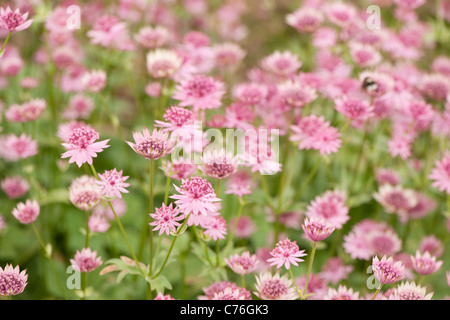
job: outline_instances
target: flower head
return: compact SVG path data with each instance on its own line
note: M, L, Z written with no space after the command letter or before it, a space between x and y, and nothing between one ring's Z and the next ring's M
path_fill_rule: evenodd
M227 188L225 192L225 194L233 194L239 197L241 197L244 195L251 194L252 192L251 185L252 187L252 179L250 175L245 171L239 171L232 175L228 181Z
M345 195L337 191L328 191L322 195L315 198L307 208L306 215L311 218L314 217L318 218L322 218L326 222L331 224L337 229L341 229L343 226L350 218L348 214L349 210L345 203L346 198Z
M159 230L159 235L166 233L168 236L170 232L175 233L177 227L181 225L178 221L182 220L184 217L184 215L180 215L180 211L178 207L173 208L173 202L167 207L163 202L162 207L155 209L155 213L149 215L155 220L149 224L156 227L152 229L155 231Z
M205 235L211 237L215 242L219 239L225 239L225 235L227 234L226 223L225 219L219 216L212 216L210 217L206 217L206 222L204 222L204 226L205 230L204 233Z
M31 201L27 199L25 203L21 202L13 209L12 213L17 220L19 220L20 223L24 224L28 224L33 222L36 220L40 213L40 207L37 201L35 200Z
M26 274L26 270L20 271L19 266L14 267L7 264L3 270L0 266L0 296L8 296L17 295L23 292L27 284L28 275Z
M403 282L397 286L389 296L387 300L431 300L433 293L426 294L426 288L415 284L414 282Z
M6 136L0 137L0 157L3 157L5 160L14 162L23 159L36 155L38 152L38 146L37 142L30 137L23 133L19 136L12 134Z
M144 128L142 133L138 132L134 132L133 137L136 143L127 142L134 151L145 158L148 159L156 160L169 154L172 152L175 145L174 141L170 139L168 134L162 131L158 131L155 127L151 135L147 128Z
M281 51L275 51L274 53L266 57L261 61L261 65L266 71L278 76L289 76L295 74L302 64L298 59L298 57L289 51L279 52Z
M330 288L329 289L327 294L324 298L324 300L359 300L359 292L353 292L353 288L348 288L345 286L339 285L338 289Z
M93 157L97 157L97 153L102 152L105 148L109 147L108 143L109 139L97 142L95 141L99 139L99 134L93 129L85 127L75 128L66 142L61 144L69 151L67 151L61 155L61 158L66 158L70 157L69 164L74 162L80 167L86 162L91 166L93 162Z
M302 225L302 228L308 238L314 242L318 242L328 238L335 229L335 227L330 223L325 222L322 218L313 217L309 219L309 221L307 217Z
M344 265L342 259L338 257L334 257L329 259L322 269L320 276L326 281L335 284L337 284L348 277L349 274L353 271L354 267L350 265Z
M102 70L95 70L84 74L83 78L81 80L83 84L85 89L91 92L97 93L101 91L105 88L106 84L106 80L107 78L106 73Z
M102 261L101 257L97 257L97 251L93 251L92 252L90 248L83 248L80 253L77 249L74 259L70 259L71 264L75 267L81 272L89 272L93 271L99 267L102 263Z
M94 177L84 175L74 180L73 181L69 188L69 198L72 203L78 208L84 211L88 211L94 207L99 203L101 194L101 188Z
M163 293L159 292L158 293L154 300L175 300L174 298L169 295L170 294L164 295Z
M437 161L434 168L429 176L429 179L433 180L432 186L437 188L441 191L445 191L446 193L450 195L450 152L448 152L441 160Z
M286 20L287 24L293 27L300 32L305 33L311 33L315 31L319 28L322 23L324 19L323 15L320 10L311 7L306 7L302 8L298 8L295 12L291 13L286 16Z
M270 253L272 257L266 261L271 263L269 265L275 265L279 268L284 265L286 269L289 269L291 264L298 266L297 262L301 262L305 260L299 258L306 256L305 250L300 250L295 240L293 243L289 239L285 239L278 242L275 247Z
M247 250L240 255L238 254L231 255L229 258L225 258L226 263L234 272L238 274L243 275L250 273L257 269L258 265L258 261L259 261L256 255L251 255Z
M18 176L14 176L12 177L8 177L3 180L2 179L1 186L2 189L10 199L16 199L21 197L25 194L26 194L30 187L28 181Z
M249 300L249 297L251 297L251 294L245 288L233 287L227 287L227 288L214 294L214 296L211 300Z
M122 198L121 193L127 193L130 192L124 188L128 187L131 184L124 182L130 177L126 176L123 176L123 170L118 171L115 168L111 170L106 170L103 174L99 174L99 181L97 182L101 187L101 194L107 198L110 199L117 197Z
M401 185L394 186L386 184L379 188L379 191L373 195L375 199L379 202L388 213L396 213L400 215L404 214L409 210L415 207L417 203L417 198L416 194L413 190L407 189L403 189Z
M381 284L389 284L397 282L401 280L405 277L405 267L400 261L394 262L392 257L387 258L385 256L380 260L376 255L372 261L372 269L376 278L379 280Z
M11 10L9 6L5 9L0 6L0 28L8 30L10 32L16 31L21 31L28 28L32 23L34 19L27 20L28 16L28 12L22 14L18 8L14 11Z
M94 232L105 233L110 228L110 224L107 219L103 216L95 214L93 214L89 217L88 226L90 231Z
M415 271L421 275L427 275L435 272L440 269L443 263L443 261L436 261L436 257L432 256L431 256L430 252L427 251L423 254L418 251L417 251L415 256L411 256L411 259L412 265Z
M155 78L171 78L181 67L183 62L176 52L172 50L161 49L157 49L147 54L147 69L150 75Z
M253 292L256 296L263 300L294 300L298 298L298 295L296 291L292 286L292 280L288 279L287 275L282 276L277 272L274 276L268 271L265 272L256 277L256 285L255 285L257 292Z
M213 151L205 153L203 157L203 165L199 168L210 177L218 179L224 179L236 172L238 166L237 164L237 160L232 154L228 154L223 150L218 151Z

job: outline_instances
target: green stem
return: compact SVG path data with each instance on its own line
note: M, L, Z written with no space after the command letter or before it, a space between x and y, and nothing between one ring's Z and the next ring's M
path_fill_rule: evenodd
M166 179L166 184L164 200L164 203L167 207L168 203L168 200L170 187L171 179L172 178L168 177Z
M219 267L219 247L220 249L219 242L220 241L218 238L215 245L216 261L216 267Z
M240 203L238 211L230 233L229 237L227 241L226 247L228 247L233 240L234 235L240 218L245 204L244 200L241 198L239 198L239 203Z
M3 44L2 48L0 50L0 59L1 57L3 52L10 38L12 32L10 31L9 31L6 38L4 43Z
M246 288L245 275L241 275L241 284L242 288Z
M149 176L150 182L150 189L149 204L149 212L152 213L154 212L154 164L154 160L150 160L150 173L149 171L150 177ZM150 276L152 272L153 262L153 233L150 227L149 230L149 244L150 248L149 255L150 253L149 260L149 274ZM149 223L151 223L152 219L150 215L149 216Z
M305 189L309 184L313 177L314 177L321 162L321 158L319 157L316 162L314 166L311 170L308 176L300 188L294 196L293 198L293 202L297 201L301 196L303 193Z
M289 273L291 277L293 284L296 290L299 295L301 300L304 300L304 297L301 291L298 287L296 283L296 281L291 269L290 267L289 269Z
M312 250L310 256L306 278L305 284L303 292L304 295L308 294L306 293L311 273L312 267L313 262L317 245L317 242L313 242Z
M364 146L367 139L367 132L364 128L364 132L363 136L358 153L357 161L356 162L354 167L351 181L350 186L350 188L353 188L355 181L356 177L358 174L359 169L363 153Z
M179 232L184 229L184 227L189 219L190 213L189 213L182 224L178 229L175 236L174 237L169 248L169 250L160 269L159 270L152 278L153 279L157 278L161 273L164 269L167 263L172 251L176 241L179 236Z
M374 300L380 291L383 285L381 284L380 286L376 291L371 299L372 300Z
M85 240L85 248L87 248L89 247L90 235L89 222L89 218L90 216L88 211L86 211L86 216L85 229L86 227L85 233L86 231Z

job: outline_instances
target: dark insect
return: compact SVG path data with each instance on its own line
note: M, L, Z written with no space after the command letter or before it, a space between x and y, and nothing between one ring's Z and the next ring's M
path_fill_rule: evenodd
M363 81L362 88L369 92L376 92L378 88L378 86L374 80L369 77L366 77Z

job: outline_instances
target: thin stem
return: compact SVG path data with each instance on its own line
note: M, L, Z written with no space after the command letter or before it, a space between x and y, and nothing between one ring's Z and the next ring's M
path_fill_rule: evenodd
M88 211L86 211L86 218L85 229L86 227L85 233L86 231L85 240L85 248L88 248L89 246L90 237L89 220L90 216Z
M215 245L216 261L216 265L218 268L219 264L219 240L218 238Z
M301 300L304 300L304 297L301 291L302 290L299 290L298 286L297 286L295 278L292 272L291 268L289 268L289 273L290 275L295 288L300 297Z
M189 219L190 213L189 213L182 224L178 229L175 236L174 237L169 248L169 250L160 269L159 270L152 278L153 279L157 278L161 273L164 269L166 265L171 254L173 248L176 241L179 236L179 232L183 229Z
M380 286L376 291L371 299L372 300L374 300L376 296L377 296L381 289L383 285L381 284Z
M241 284L242 288L246 288L245 275L241 275Z
M170 187L171 179L172 178L168 177L166 179L166 184L164 200L164 204L167 205L168 205L168 200Z
M226 247L230 246L229 245L233 240L234 235L240 218L243 210L243 208L245 205L245 203L243 199L241 198L239 198L239 203L240 203L238 211L230 233L229 237L227 241Z
M313 242L312 250L310 256L306 278L303 294L306 295L306 293L311 273L312 267L313 262L317 245L317 242Z
M355 180L358 173L362 157L363 153L364 146L367 139L367 132L364 128L364 132L363 136L358 153L358 157L354 167L351 182L350 187L351 189L354 185Z
M154 212L154 189L153 191L154 183L154 161L150 159L150 173L149 171L150 177L149 176L150 182L150 187L149 206L149 212L152 213ZM150 253L149 262L149 274L150 276L152 272L153 262L153 233L150 227L149 230L149 244L150 248L149 255ZM151 223L152 219L150 215L149 216L149 223Z
M300 188L294 196L293 198L293 202L297 201L300 198L304 191L306 187L307 187L317 171L318 168L321 162L321 158L319 157L316 162L314 166L311 170L308 176Z
M0 59L1 57L3 52L10 38L12 32L10 31L9 31L6 38L4 43L3 44L2 48L0 50Z

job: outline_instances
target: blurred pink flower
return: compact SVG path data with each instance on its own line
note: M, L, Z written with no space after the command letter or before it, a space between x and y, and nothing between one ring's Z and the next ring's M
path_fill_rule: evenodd
M346 286L340 285L339 285L338 289L330 288L329 289L327 294L324 298L324 300L359 300L359 292L354 292L352 288L347 288Z
M13 209L12 213L13 215L20 223L25 224L29 224L35 221L39 215L40 213L40 207L37 201L35 200L31 201L27 199L25 203L21 202Z
M95 270L96 269L103 263L101 257L97 257L97 251L93 251L92 252L90 248L83 248L80 253L77 249L74 259L70 259L70 261L73 267L77 270L84 273L90 272Z
M1 185L2 190L5 192L10 199L16 199L21 197L27 193L30 187L28 181L19 176L12 176L10 177L6 177L6 178L2 180Z
M237 254L232 255L225 259L225 263L237 274L242 275L248 274L256 270L258 266L259 259L255 255L251 255L248 251L244 251L241 255Z
M417 251L415 256L411 256L411 259L412 265L415 271L421 275L426 275L434 273L438 270L439 270L443 263L443 261L436 261L436 257L435 256L431 256L430 252L427 251L424 253Z
M435 166L430 175L429 174L429 179L433 181L432 186L437 188L441 191L445 191L446 193L450 195L450 152L447 152L441 160L436 161Z
M263 300L295 300L299 297L296 291L292 286L292 280L288 279L287 275L280 276L278 272L274 275L267 271L256 277L256 285L255 285L257 292L253 292L257 297Z
M73 205L80 209L84 211L88 211L95 207L99 203L101 194L101 189L94 177L84 175L73 180L69 188L69 199Z

